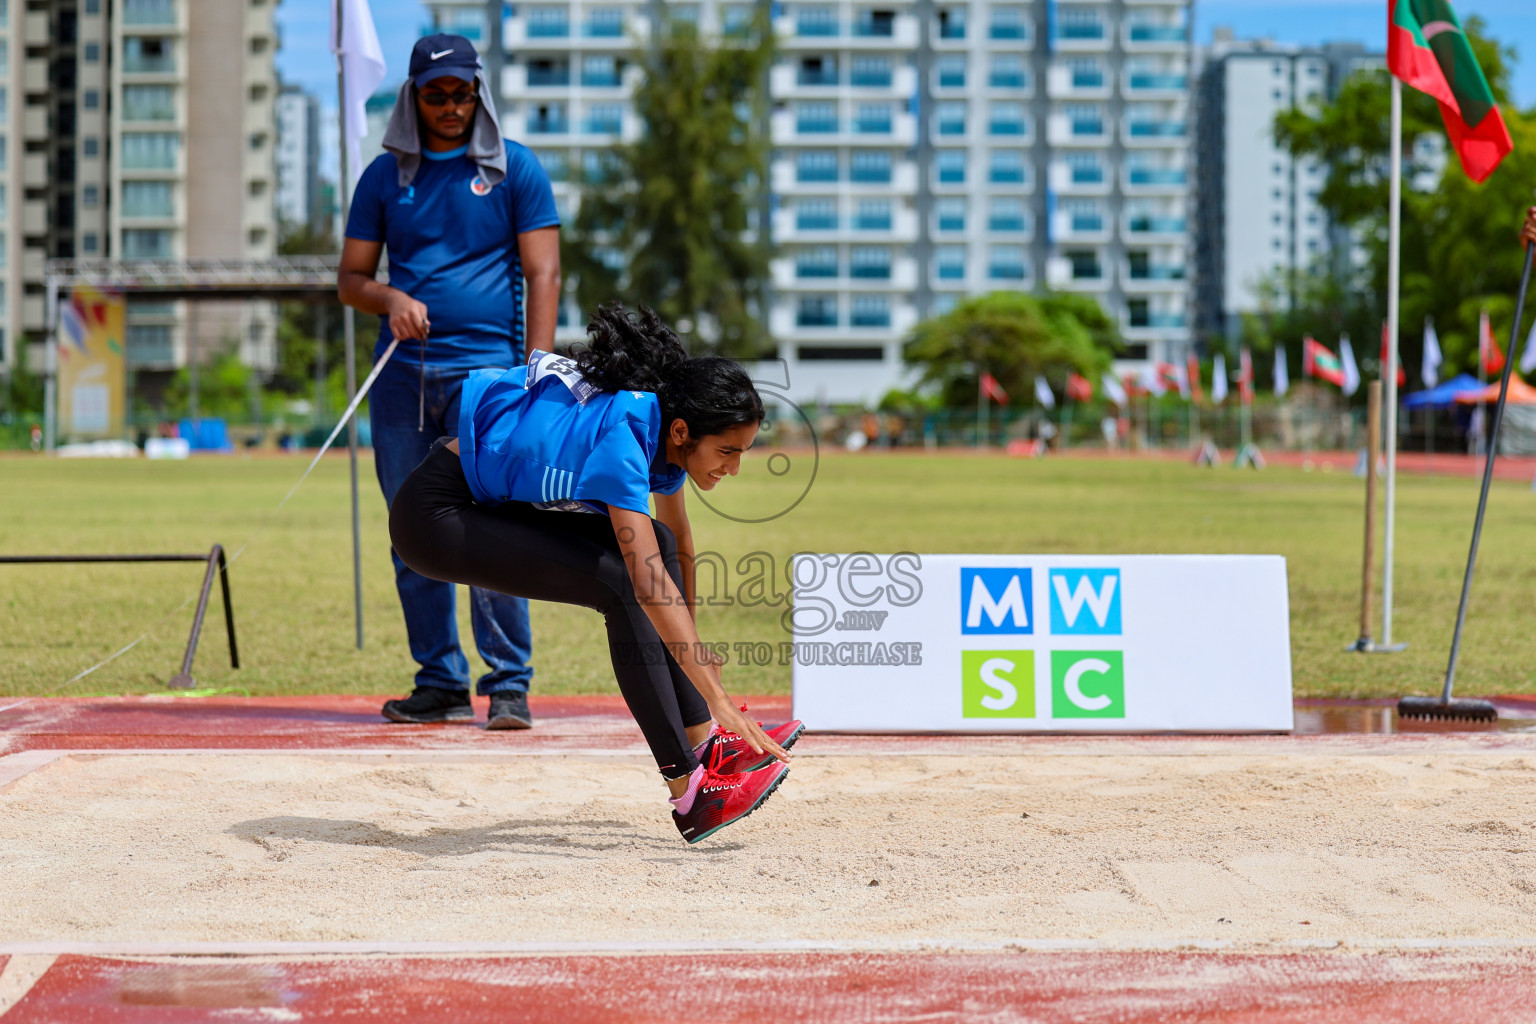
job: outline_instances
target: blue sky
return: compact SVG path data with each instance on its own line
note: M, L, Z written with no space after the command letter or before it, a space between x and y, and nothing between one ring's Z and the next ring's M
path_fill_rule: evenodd
M1357 41L1384 49L1387 0L1195 0L1196 37L1206 43L1215 25L1230 25L1240 38L1267 36L1281 42L1315 44L1331 41ZM327 48L330 0L286 0L276 9L282 44L277 59L280 76L315 93L333 117L336 85L335 63ZM426 10L418 0L370 0L389 72L389 84L397 84L403 77L410 48L428 22ZM1531 0L1454 0L1459 15L1481 14L1497 37L1509 43L1536 39L1536 3ZM1514 98L1523 108L1536 104L1536 60L1523 60L1515 67ZM326 172L335 176L335 125L324 136Z

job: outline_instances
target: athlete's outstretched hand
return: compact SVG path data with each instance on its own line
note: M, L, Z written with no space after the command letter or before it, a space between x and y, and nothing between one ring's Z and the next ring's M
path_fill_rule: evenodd
M723 730L735 733L744 738L756 753L768 752L783 763L789 763L790 754L770 738L758 724L749 718L733 705L711 709L717 723Z

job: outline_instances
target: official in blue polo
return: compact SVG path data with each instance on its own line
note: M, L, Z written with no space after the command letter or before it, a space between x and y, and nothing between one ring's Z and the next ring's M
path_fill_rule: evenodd
M525 361L527 348L552 350L561 287L558 239L559 220L547 174L527 147L502 138L491 90L475 48L461 36L436 34L417 41L383 141L385 152L371 163L357 184L348 220L338 279L340 301L381 318L375 358L396 338L401 343L370 393L370 414L377 475L387 504L438 438L457 433L462 383L473 370L517 366ZM411 654L418 664L412 695L383 705L386 719L412 723L472 720L469 667L457 634L454 586L419 576L392 553ZM471 622L477 647L490 670L476 684L479 694L490 698L489 728L529 728L530 634L527 600L471 588ZM376 279L382 252L388 248L388 285Z

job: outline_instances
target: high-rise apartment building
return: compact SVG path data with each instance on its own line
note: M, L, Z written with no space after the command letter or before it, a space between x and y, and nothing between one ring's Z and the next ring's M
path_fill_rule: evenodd
M1189 142L1189 0L900 0L818 3L787 0L771 5L779 53L771 74L773 297L768 319L797 398L870 403L908 378L900 353L903 336L918 320L951 309L963 297L995 290L1065 289L1093 295L1123 326L1132 359L1176 360L1189 343L1188 203L1192 172ZM634 84L631 57L661 15L696 20L706 35L727 36L748 26L755 7L749 2L661 3L567 0L514 6L499 26L504 47L501 106L504 130L540 154L566 211L579 198L570 193L569 168L599 164L603 149L638 132L628 98ZM488 35L484 3L429 3L443 24L469 25ZM580 333L576 310L562 316L564 337Z
M1356 242L1348 231L1334 224L1317 202L1326 178L1326 168L1317 160L1294 158L1274 141L1275 117L1294 106L1305 108L1333 100L1344 80L1357 69L1383 67L1384 57L1357 44L1328 44L1317 49L1283 45L1266 40L1235 40L1229 31L1218 29L1203 61L1198 84L1197 148L1199 173L1196 241L1197 293L1197 332L1207 339L1234 341L1241 335L1243 315L1284 308L1289 304L1288 279L1326 260L1357 262Z
M18 357L18 339L40 342L45 328L44 261L52 257L160 257L185 259L271 256L275 250L274 190L275 97L273 0L0 0L0 327L6 364ZM163 376L195 354L232 344L255 367L273 365L275 329L271 309L255 304L129 303L128 364L144 378Z
M289 85L280 89L276 100L275 181L274 210L279 224L287 226L322 225L319 173L320 153L320 110L318 98L296 86Z

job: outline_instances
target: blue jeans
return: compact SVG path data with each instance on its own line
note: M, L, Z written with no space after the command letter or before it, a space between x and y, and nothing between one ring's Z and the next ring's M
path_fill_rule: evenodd
M401 485L427 455L438 437L457 436L461 386L469 370L425 369L425 424L418 430L421 391L418 367L391 361L381 373L370 394L369 403L376 472L387 504L392 504ZM409 569L392 549L397 588L402 604L411 654L419 664L415 684L468 692L469 666L458 639L454 585L424 577ZM477 649L491 670L477 682L477 692L482 696L504 691L527 691L531 682L531 634L527 600L471 587L471 623Z

